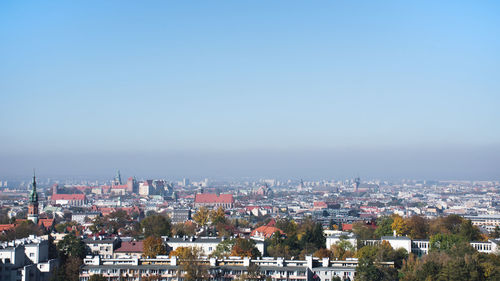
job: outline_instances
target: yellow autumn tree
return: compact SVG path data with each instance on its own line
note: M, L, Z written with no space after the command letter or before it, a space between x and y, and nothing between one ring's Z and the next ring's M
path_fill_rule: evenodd
M393 222L391 226L393 231L396 231L396 234L399 235L407 235L408 233L408 226L405 220L401 216L397 215L393 215Z
M207 226L210 218L210 211L205 207L200 207L200 209L193 215L193 219L199 226L203 227Z
M217 208L219 209L213 210L210 213L210 214L209 218L213 225L215 225L220 222L225 222L225 212L223 208L221 207Z
M143 257L147 257L154 258L158 255L165 255L166 253L166 248L161 238L153 236L150 236L144 240L143 247Z

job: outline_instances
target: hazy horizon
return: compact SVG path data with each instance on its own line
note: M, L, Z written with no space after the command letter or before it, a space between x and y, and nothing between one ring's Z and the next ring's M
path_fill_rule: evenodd
M463 2L420 1L413 3L393 1L324 2L276 1L194 2L70 1L33 2L1 1L0 11L0 178L29 176L34 168L44 175L114 175L118 168L126 175L182 177L246 177L347 178L359 175L365 178L401 178L498 180L500 168L500 20L496 12L500 6L497 1Z

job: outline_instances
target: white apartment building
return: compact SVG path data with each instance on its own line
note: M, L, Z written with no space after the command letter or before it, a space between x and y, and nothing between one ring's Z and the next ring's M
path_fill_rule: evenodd
M464 218L471 220L472 224L476 226L481 227L491 232L494 231L495 227L500 227L500 215L496 214L498 215L491 215L471 216L464 216Z
M0 245L0 280L11 281L45 281L49 280L51 273L58 265L58 260L55 259L49 260L48 247L48 240L41 237L31 236L30 237L2 243Z
M282 258L269 258L255 259L236 257L232 257L221 259L203 257L195 261L206 268L211 280L233 280L248 272L249 265L256 265L257 270L261 276L269 277L274 281L282 280L297 281L307 281L311 280L328 281L337 276L344 280L354 281L358 259L352 259L341 261L333 261L326 258L322 259L306 256L305 260L286 260ZM144 277L157 277L161 280L174 281L182 280L182 271L179 277L179 266L181 261L176 257L160 256L154 259L141 258L119 259L102 259L98 256L86 258L80 272L80 281L88 281L93 274L101 274L105 277L114 279L139 280ZM394 266L394 262L385 262L378 265L390 267Z

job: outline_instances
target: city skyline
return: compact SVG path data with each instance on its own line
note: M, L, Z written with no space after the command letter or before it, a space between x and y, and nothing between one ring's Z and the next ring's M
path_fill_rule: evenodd
M327 178L347 178L359 175L369 178L405 178L498 180L500 149L499 75L500 43L497 2L469 3L423 1L418 3L372 2L347 3L335 2L302 3L298 2L176 3L151 2L147 4L120 1L67 3L56 1L49 3L20 3L5 1L0 4L0 93L0 141L0 170L4 176L27 176L33 167L46 175L105 175L117 169L146 176L266 177Z

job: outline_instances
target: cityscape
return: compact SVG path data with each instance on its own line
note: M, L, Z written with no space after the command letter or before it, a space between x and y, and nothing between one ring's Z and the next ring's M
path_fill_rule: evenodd
M7 0L0 3L0 228L0 281L364 281L500 281L500 51L500 2L432 1L195 1L76 1L24 2Z
M298 179L279 180L273 179L228 182L205 179L199 181L158 179L139 180L132 176L123 177L118 170L108 181L86 181L67 183L33 177L31 183L2 181L1 239L3 260L10 260L11 266L6 263L4 272L11 272L7 280L17 280L19 271L23 279L52 280L54 272L62 276L73 269L76 279L85 281L99 275L108 280L230 280L240 278L253 280L356 280L362 274L380 274L382 280L394 279L398 274L416 274L408 263L419 263L412 258L424 259L440 251L459 251L471 254L498 255L500 239L500 181L455 181L417 180L387 181L354 179L306 181ZM373 269L360 262L372 257ZM495 271L484 276L490 280L497 278ZM50 244L57 247L59 254L51 252ZM65 272L56 271L62 266Z

